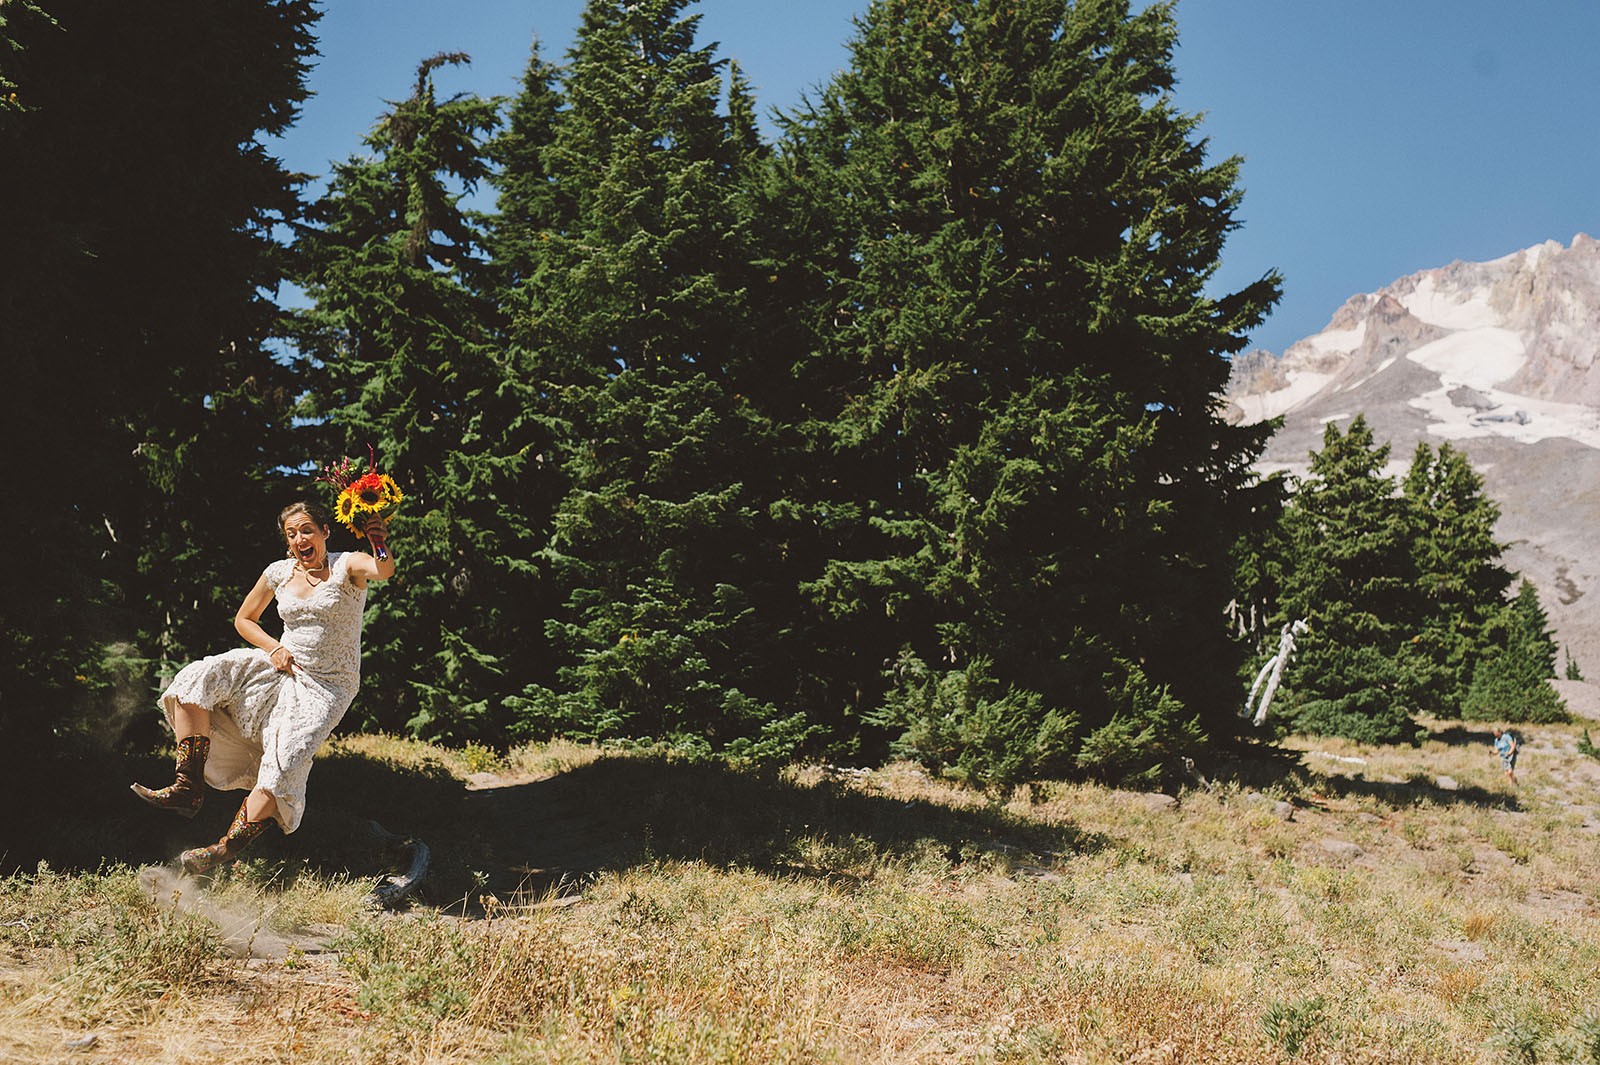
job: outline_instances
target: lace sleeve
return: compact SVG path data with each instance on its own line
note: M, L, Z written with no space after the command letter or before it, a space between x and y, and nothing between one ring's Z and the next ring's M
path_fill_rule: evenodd
M360 594L364 591L357 586L349 571L349 562L355 556L350 552L337 552L332 557L330 579L336 582L342 595Z
M275 591L292 575L293 563L292 559L282 558L269 564L262 573L271 588Z

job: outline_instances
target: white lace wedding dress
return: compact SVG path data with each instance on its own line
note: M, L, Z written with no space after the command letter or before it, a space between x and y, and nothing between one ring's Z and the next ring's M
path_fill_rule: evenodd
M170 725L179 701L211 710L212 743L205 769L206 782L221 790L263 788L276 798L275 818L286 834L300 826L313 756L341 719L359 687L361 623L367 590L352 583L348 570L349 553L331 553L329 579L301 597L284 588L294 570L293 559L279 559L263 572L275 595L277 610L285 626L281 642L293 653L296 669L290 674L274 669L266 652L254 647L239 648L185 665L160 699Z

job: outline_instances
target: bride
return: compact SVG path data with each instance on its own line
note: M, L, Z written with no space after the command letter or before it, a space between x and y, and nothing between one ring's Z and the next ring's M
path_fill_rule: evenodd
M205 657L182 668L159 701L177 740L176 781L156 791L133 783L134 794L153 806L191 818L202 806L206 782L221 790L250 790L228 830L216 844L184 851L179 860L186 876L208 872L234 860L274 819L286 835L300 826L312 758L343 716L359 688L361 627L368 582L392 577L396 564L385 546L387 529L382 519L374 517L364 531L374 553L328 552L329 516L319 504L299 500L281 511L279 522L288 555L268 565L242 603L234 619L235 630L252 646ZM274 599L284 628L280 639L270 636L258 620Z

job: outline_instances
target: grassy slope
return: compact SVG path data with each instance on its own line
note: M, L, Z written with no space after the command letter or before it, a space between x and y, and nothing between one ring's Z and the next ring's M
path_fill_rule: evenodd
M901 765L866 774L806 768L758 778L704 765L558 746L517 751L509 761L378 738L339 740L318 764L306 830L268 845L204 896L212 919L243 916L264 958L230 957L215 922L147 898L131 865L67 874L44 871L0 880L0 1060L61 1061L70 1040L94 1040L70 1053L79 1061L845 1061L1460 1062L1600 1060L1600 761L1577 754L1575 727L1528 727L1519 791L1505 788L1482 726L1440 721L1422 748L1364 748L1334 740L1296 740L1304 765L1265 784L1222 783L1169 801L1088 786L1046 785L1001 806ZM360 829L371 818L429 840L437 854L430 896L405 915L377 914L365 902L367 881L387 859ZM102 831L101 853L168 843L133 817Z

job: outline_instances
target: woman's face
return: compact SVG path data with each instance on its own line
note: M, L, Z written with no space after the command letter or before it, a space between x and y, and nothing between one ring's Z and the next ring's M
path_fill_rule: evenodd
M303 564L311 568L317 568L326 556L326 542L329 535L329 527L317 525L304 511L291 514L284 522L284 533L291 555Z

